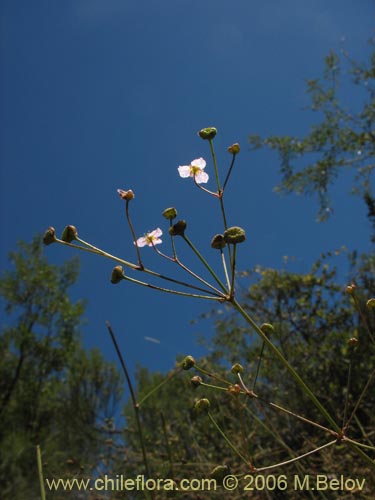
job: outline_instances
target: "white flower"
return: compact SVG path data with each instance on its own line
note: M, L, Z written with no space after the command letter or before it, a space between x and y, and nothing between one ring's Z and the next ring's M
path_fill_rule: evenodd
M160 237L163 234L161 229L157 228L151 232L145 234L145 236L137 239L137 246L140 247L146 246L146 245L151 247L155 245L163 243Z
M203 171L206 165L206 161L202 158L199 158L192 161L190 165L180 166L178 167L179 175L184 178L193 177L197 183L207 183L209 178L208 174Z

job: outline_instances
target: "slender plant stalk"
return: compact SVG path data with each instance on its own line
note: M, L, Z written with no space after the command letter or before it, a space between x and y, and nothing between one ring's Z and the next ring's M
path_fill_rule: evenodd
M261 351L258 360L256 371L255 375L252 389L255 390L255 387L260 370L261 363L262 361L265 344L264 339L262 342Z
M169 442L164 414L161 412L160 414L162 425L165 442L168 458L170 466L170 472L172 477L176 476L175 475L172 457L172 453L171 448Z
M229 291L230 289L230 282L228 273L226 264L225 255L222 249L220 249L221 256L224 273L226 279L226 283L228 288Z
M38 445L37 444L36 449L37 461L38 473L40 488L41 500L46 500L46 496L45 492L44 481L43 471L41 453L40 446Z
M161 279L183 286L189 288L198 290L203 291L200 287L181 281L159 273L146 268L141 269L138 265L129 262L123 259L119 258L100 249L95 247L81 239L77 238L77 242L78 241L83 244L88 246L90 248L86 248L82 246L66 242L62 240L56 239L56 242L79 250L88 252L89 253L93 253L109 259L128 267L134 270L143 272Z
M147 477L151 477L150 472L145 444L143 435L142 428L139 411L139 406L137 403L133 387L124 359L120 350L113 330L109 322L106 320L106 325L109 333L117 354L129 389L132 401L136 419L137 424L138 434L140 442L145 470ZM155 492L151 491L151 495L152 499L155 499L154 493Z
M319 447L304 454L289 460L268 466L259 468L256 468L255 473L262 472L262 471L269 470L283 466L300 460L308 456L318 452L322 450L335 444L336 444L336 440L333 440Z
M201 254L196 248L186 235L182 236L184 240L189 246L197 256L218 284L225 294L226 293L227 293L225 286L216 274L208 263Z
M356 308L359 313L359 314L367 332L373 344L375 344L375 340L370 328L366 317L363 313L361 306L355 292L355 290L352 295L354 302Z
M225 189L232 171L233 167L235 162L236 154L232 154L232 159L231 164L228 171L227 175L223 184L222 191L223 194L225 190Z
M208 410L207 414L213 424L217 430L224 439L229 446L244 462L247 466L250 466L249 462L240 452L233 444L222 430L210 412Z
M128 276L124 275L123 279L137 284L143 286L156 290L177 295L195 298L205 299L209 300L224 301L225 299L224 297L212 296L213 295L208 296L195 294L191 293L178 291L165 288L154 285L137 280Z
M210 293L217 296L218 295L225 298L222 292L195 273L181 262L177 256L171 257L161 252L153 243L153 247L156 253L162 257L176 264L193 277L211 289L211 290L200 289L206 293Z
M164 385L177 375L177 374L181 372L182 368L178 368L171 373L158 384L152 388L149 392L138 401L138 405L140 408L142 404L151 396Z
M235 308L263 340L266 344L286 368L296 381L304 393L309 397L320 412L330 424L335 431L339 434L341 433L341 429L322 404L321 404L312 391L301 378L295 370L272 342L250 316L246 312L236 299L233 299L232 303Z

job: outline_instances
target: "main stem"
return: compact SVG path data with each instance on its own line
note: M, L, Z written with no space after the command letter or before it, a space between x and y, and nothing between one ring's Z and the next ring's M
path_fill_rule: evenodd
M269 339L266 335L250 316L246 312L236 299L232 299L232 303L235 308L243 317L247 322L257 333L286 368L296 381L303 391L310 399L329 423L335 431L339 434L341 433L341 429L324 407L319 401L311 390L301 378L295 370L277 348Z

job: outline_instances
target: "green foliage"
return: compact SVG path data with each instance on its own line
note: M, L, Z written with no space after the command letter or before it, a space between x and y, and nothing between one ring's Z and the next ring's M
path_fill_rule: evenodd
M72 302L67 291L75 282L78 272L78 263L75 259L60 266L50 265L42 254L40 237L36 237L30 244L20 242L18 251L12 252L10 256L13 269L4 273L0 281L0 291L9 320L9 325L3 327L0 338L0 439L1 456L0 463L1 498L23 499L37 497L39 489L37 475L35 446L39 443L45 463L45 477L65 477L88 472L99 464L104 440L108 437L105 420L111 417L121 396L120 377L114 366L103 361L102 355L96 349L86 353L81 344L80 328L84 305L82 301Z
M353 192L361 196L365 202L368 209L368 215L375 233L375 210L374 193L371 184L371 178L375 165L373 160L375 151L375 52L371 53L370 60L364 65L351 60L346 54L338 55L332 52L326 58L323 78L307 80L307 90L311 99L310 109L318 114L320 122L313 126L305 137L283 136L274 136L263 138L257 135L249 136L250 143L254 149L266 147L278 152L280 159L280 168L283 182L275 189L283 193L316 194L319 200L319 221L330 217L332 210L329 189L339 176L345 172L351 172L354 177ZM352 83L356 87L358 98L361 104L357 106L352 103L351 109L341 101L346 99L341 92L342 68L346 69Z

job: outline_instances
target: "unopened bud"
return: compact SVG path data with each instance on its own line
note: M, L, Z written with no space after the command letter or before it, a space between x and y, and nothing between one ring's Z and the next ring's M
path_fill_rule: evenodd
M244 369L242 365L239 363L235 363L231 368L231 372L234 374L243 373Z
M353 337L348 340L348 345L351 346L355 346L359 342L357 338Z
M201 377L199 376L193 376L190 380L191 383L194 388L196 388L201 385L203 381Z
M210 407L210 402L207 398L203 398L195 402L194 407L194 411L197 413L203 413L208 412L208 411Z
M71 225L67 225L69 226L66 226L62 234L61 239L64 241L69 243L74 240L78 237L78 232L75 226Z
M172 207L165 209L162 214L166 219L172 220L172 219L176 218L177 214L177 210L173 207Z
M202 139L207 140L211 140L215 137L217 133L217 129L213 127L206 127L208 128L204 128L199 131L198 134Z
M131 190L127 190L117 189L117 191L121 199L128 201L132 200L135 196L133 191Z
M169 234L173 236L177 236L178 235L183 236L186 228L187 226L186 221L182 220L179 221L174 224L174 225L169 228Z
M183 370L188 370L194 366L196 362L192 355L189 355L185 357L181 365Z
M222 482L222 481L229 473L229 467L225 465L219 465L221 466L216 466L211 472L211 477L217 481Z
M366 307L370 309L375 308L375 298L370 298L372 299L367 300L366 305Z
M120 282L121 280L125 279L125 275L124 272L123 267L119 265L113 268L111 276L111 282L112 284L116 284Z
M222 234L218 234L214 236L211 242L211 247L215 249L221 249L225 247L226 245L226 243L223 235Z
M274 328L272 324L267 323L263 323L260 327L260 328L264 334L270 335L274 332Z
M233 385L229 385L228 388L228 392L235 395L239 394L241 390L241 388L239 384L235 384Z
M235 155L239 153L240 151L240 145L237 143L235 143L228 147L228 152Z
M57 241L57 240L54 227L49 227L45 233L44 234L43 238L43 242L45 245L49 245Z
M346 286L345 291L346 293L350 295L353 294L356 288L356 285L352 283L352 284Z
M224 233L224 238L227 244L236 244L245 241L246 237L245 231L240 227L235 226L227 229Z

